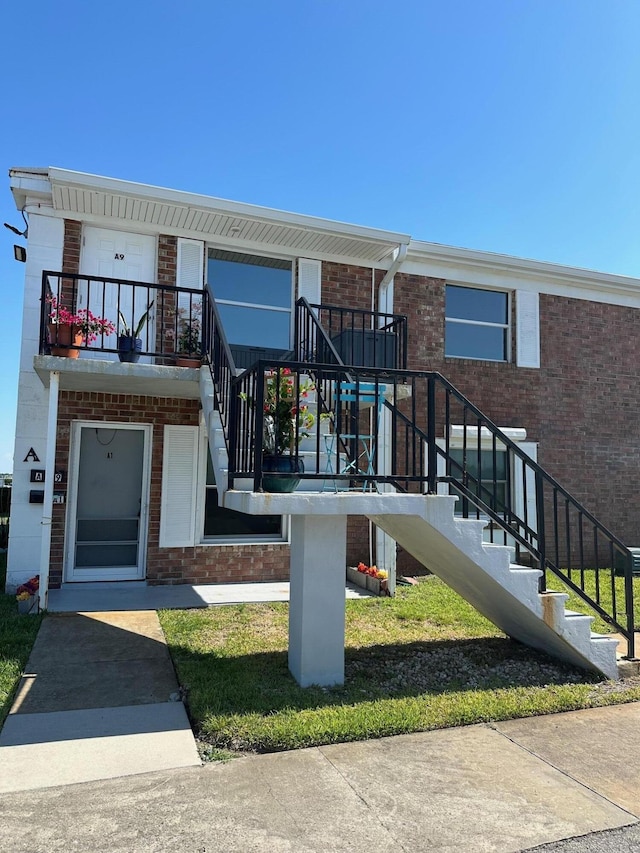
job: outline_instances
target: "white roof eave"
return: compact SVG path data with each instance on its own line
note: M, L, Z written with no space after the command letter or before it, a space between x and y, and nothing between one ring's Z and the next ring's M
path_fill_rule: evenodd
M409 242L409 235L360 226L233 201L51 167L48 171L56 209L72 213L84 213L88 193L99 203L100 198L125 199L144 205L146 211L153 206L162 208L165 221L171 219L172 213L177 221L180 212L197 213L212 220L221 219L239 222L239 227L260 224L272 229L272 245L277 242L277 228L284 235L293 231L313 235L328 247L335 246L338 254L340 245L348 241L353 255L353 249L362 248L362 258L380 260L389 256L398 246ZM222 237L225 233L214 229L200 231L202 237Z
M544 261L539 261L484 251L461 248L421 241L411 240L408 249L407 263L422 266L428 275L454 281L462 271L466 280L480 280L484 274L498 274L521 284L543 285L546 291L550 284L596 291L632 295L637 296L640 290L640 280L634 277L608 273Z

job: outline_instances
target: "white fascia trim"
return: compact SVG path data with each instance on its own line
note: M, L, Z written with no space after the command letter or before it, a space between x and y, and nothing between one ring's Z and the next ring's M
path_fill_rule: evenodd
M212 237L206 234L201 237L207 248L212 248L224 251L236 251L240 253L261 255L260 256L294 261L300 258L321 261L334 262L345 265L357 266L369 269L385 269L391 262L391 257L376 261L370 259L327 252L315 252L307 249L295 250L270 244L266 245L258 242L226 237L222 240L218 237ZM199 239L191 232L181 230L167 226L157 228L157 233L188 237L192 239Z
M199 208L209 212L219 212L226 215L243 216L271 223L286 224L301 228L307 228L333 235L347 235L378 243L407 243L411 237L406 235L299 214L202 195L84 173L50 167L48 173L51 182L66 186L91 190L99 190L161 202L169 201L182 205Z
M404 267L405 271L446 280L451 283L474 284L478 286L527 289L544 293L566 295L570 297L588 299L592 301L608 296L603 301L634 305L640 297L640 279L510 256L487 252L458 248L412 240L409 245L409 255Z
M28 203L52 205L53 203L51 186L47 177L48 170L35 168L14 168L9 170L10 187L17 209L22 211Z

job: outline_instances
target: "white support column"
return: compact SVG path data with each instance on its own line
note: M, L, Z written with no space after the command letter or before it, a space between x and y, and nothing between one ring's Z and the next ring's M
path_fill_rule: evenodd
M41 525L42 523L41 547L39 581L39 603L40 609L46 609L47 605L49 584L50 556L53 497L55 467L57 421L60 373L53 370L50 375L49 400L47 430L47 453L45 467L44 498Z
M294 515L291 519L290 597L289 614L289 669L296 680L303 688L312 684L328 686L344 683L345 605L346 542L347 516Z
M376 564L378 568L386 570L388 574L387 587L390 595L394 595L396 587L396 544L395 540L376 526ZM384 406L380 414L379 435L380 469L383 474L390 475L392 471L391 440L392 422L391 412ZM396 490L390 483L378 484L378 491L385 493L392 493Z

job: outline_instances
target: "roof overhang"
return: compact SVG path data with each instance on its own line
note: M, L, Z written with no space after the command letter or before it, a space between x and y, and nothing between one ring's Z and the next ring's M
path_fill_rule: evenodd
M292 256L351 259L370 265L390 263L395 249L409 242L410 236L211 197L60 169L51 167L48 171L54 209L71 218L87 220L108 218L148 227L154 231L201 239L233 247L274 252L283 251Z
M431 277L443 279L451 283L469 284L490 287L501 286L537 290L544 292L579 296L605 298L609 297L615 302L631 300L634 305L640 295L640 280L626 276L573 267L549 262L527 259L490 252L453 247L434 243L412 240L409 245L407 260L403 268L407 272L420 272Z

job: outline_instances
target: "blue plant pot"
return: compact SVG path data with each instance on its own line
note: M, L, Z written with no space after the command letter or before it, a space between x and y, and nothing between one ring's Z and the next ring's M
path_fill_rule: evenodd
M139 360L142 348L142 339L124 335L118 336L118 354L120 362L135 363Z
M300 481L298 474L304 473L304 467L303 460L297 456L264 454L262 466L263 473L262 486L264 491L275 493L291 493L296 489ZM288 476L268 476L273 473L277 473Z

